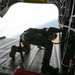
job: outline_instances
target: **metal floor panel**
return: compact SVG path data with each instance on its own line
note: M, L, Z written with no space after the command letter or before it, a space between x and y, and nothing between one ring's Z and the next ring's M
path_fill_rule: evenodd
M15 39L9 39L8 38L0 40L0 46L1 46L10 42L14 40Z
M36 72L37 73L41 73L42 60L43 58L44 50L39 50L36 55L30 67L29 66L29 71Z
M31 50L29 54L25 54L25 52L23 53L24 57L24 61L22 61L20 54L21 53L16 53L16 57L15 60L12 60L9 56L9 55L12 45L18 45L18 42L20 41L13 39L9 39L5 38L7 39L0 40L0 75L11 75L15 70L18 66L20 66L27 70L30 66L34 59L39 49L38 50L37 46L31 45Z
M15 70L16 69L19 67L20 68L26 70L35 72L40 73L41 66L43 55L43 51L45 50L38 50L40 49L36 47L38 46L31 45L31 49L30 53L26 54L24 53L26 52L23 52L24 60L23 62L20 55L21 54L17 52L16 55L16 56L15 60L12 60L9 56L9 55L12 45L18 45L19 41L14 39L3 39L5 40L1 40L0 43L1 43L0 50L0 75L11 75ZM59 54L58 51L58 47L56 46L52 49L54 50L53 53L53 57L58 57L60 57L56 55ZM59 60L52 60L52 62L57 62ZM57 64L54 63L53 66L54 64L57 65ZM3 46L2 44L3 41ZM57 58L53 58L55 59Z

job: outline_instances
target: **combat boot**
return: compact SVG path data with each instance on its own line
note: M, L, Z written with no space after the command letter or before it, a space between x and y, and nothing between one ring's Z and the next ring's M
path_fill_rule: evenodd
M50 75L58 75L58 73L59 69L57 68L55 68L49 65L45 64L43 65L42 65L41 69L41 73L47 74Z
M17 51L18 53L18 49L15 45L13 46L12 46L9 56L13 59L15 59L15 55Z

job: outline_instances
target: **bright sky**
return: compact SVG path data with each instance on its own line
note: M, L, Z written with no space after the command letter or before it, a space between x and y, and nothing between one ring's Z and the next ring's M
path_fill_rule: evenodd
M8 37L13 37L14 35L22 33L22 32L28 28L32 27L36 27L42 25L51 21L57 20L58 22L58 10L56 6L52 4L38 4L24 3L17 3L13 5L12 5L8 11L3 18L0 18L0 36L2 36L6 35Z

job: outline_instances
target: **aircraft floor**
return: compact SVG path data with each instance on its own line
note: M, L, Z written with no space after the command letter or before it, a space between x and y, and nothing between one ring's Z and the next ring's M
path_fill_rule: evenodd
M39 48L37 46L31 45L31 50L29 54L27 54L23 53L24 59L24 61L22 61L20 54L21 53L16 53L16 54L15 58L16 56L15 60L12 60L10 56L9 55L12 45L18 45L19 41L19 40L12 39L6 38L1 40L0 41L0 75L11 75L18 67L23 69L26 70L39 73L41 72L41 64L42 66L41 62L42 64L43 52L45 50L39 50Z

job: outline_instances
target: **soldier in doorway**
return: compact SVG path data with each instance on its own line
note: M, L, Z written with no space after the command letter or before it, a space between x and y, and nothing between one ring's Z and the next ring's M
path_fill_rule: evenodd
M20 37L20 47L22 43L23 45L23 52L25 50L26 53L29 53L30 51L30 44L31 44L44 47L44 54L42 62L41 72L45 74L50 73L52 75L56 75L58 71L58 68L55 68L50 65L49 64L49 63L51 56L53 44L51 41L55 39L56 39L57 35L56 33L61 32L61 30L57 28L51 27L47 28L39 29L34 28L30 28L23 32ZM15 52L11 51L10 53L10 56L13 57L15 56L15 54L18 50L14 51Z

